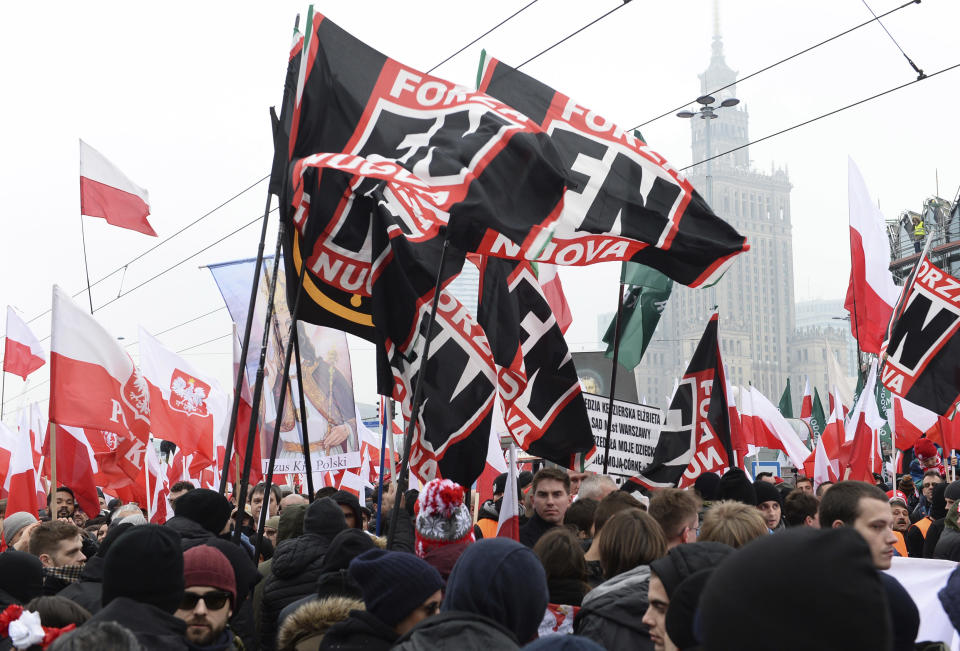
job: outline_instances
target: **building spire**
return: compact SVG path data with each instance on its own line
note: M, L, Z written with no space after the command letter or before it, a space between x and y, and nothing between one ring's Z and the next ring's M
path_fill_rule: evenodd
M720 30L719 0L714 0L713 5L713 25L712 58L715 61L723 62L723 49L722 38Z

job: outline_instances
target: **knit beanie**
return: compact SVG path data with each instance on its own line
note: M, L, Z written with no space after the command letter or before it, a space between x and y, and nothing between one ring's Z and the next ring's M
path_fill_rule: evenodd
M280 518L280 516L272 516L266 519L265 528L270 528L276 530L278 529Z
M43 566L39 558L28 553L10 549L0 555L0 588L23 605L41 594L43 578Z
M665 621L666 632L670 639L678 649L698 648L698 643L694 633L695 620L697 615L701 594L715 568L711 567L701 570L690 575L674 588L673 592L669 593L670 599Z
M346 529L335 536L328 547L321 565L321 573L347 569L352 560L363 553L377 547L371 536L358 529Z
M922 461L923 459L937 456L937 449L933 442L927 438L921 438L914 444L914 453L916 457Z
M732 468L721 477L717 493L717 500L734 500L753 506L757 506L757 496L753 485L743 470L739 468Z
M180 536L168 527L150 524L135 527L115 541L105 556L102 586L102 605L106 607L115 597L126 597L139 602L153 605L171 614L176 611L181 600L184 587L184 567Z
M449 479L434 479L427 483L417 501L418 513L415 525L416 542L415 547L416 554L422 559L431 549L449 544L475 541L472 518L468 509L464 503L464 488Z
M4 539L8 545L15 535L28 525L38 522L37 518L30 513L21 511L13 513L3 519L3 531Z
M947 485L947 487L944 495L945 499L950 499L954 501L960 500L960 479Z
M277 543L300 536L304 530L303 525L307 507L305 504L296 504L284 508L279 518L279 522L277 528Z
M216 588L230 593L231 607L235 607L237 591L234 570L226 556L216 548L206 545L199 545L189 549L183 554L184 574L184 588L201 586Z
M703 501L712 501L716 499L717 493L721 479L720 476L713 472L704 472L698 476L694 483L694 488L699 494Z
M762 480L753 483L753 487L755 492L757 505L761 504L767 501L774 501L781 505L783 500L780 492L774 484Z
M307 506L303 523L303 532L318 534L332 539L338 533L347 528L346 522L343 512L338 503L329 497L325 497L315 501Z
M175 515L187 518L199 524L206 530L217 536L222 532L231 515L232 508L228 500L217 492L209 489L195 489L188 492L177 499L174 508Z
M443 588L443 582L438 572L426 562L412 554L375 549L366 552L353 560L349 566L349 575L360 585L367 611L391 628L421 605L432 595Z
M885 589L874 566L869 546L855 529L847 527L818 530L805 527L798 527L755 540L727 557L714 571L701 595L698 637L705 651L736 649L742 651L766 650L774 646L780 651L807 651L811 649L865 649L891 651L893 634ZM784 585L791 586L793 603L804 604L804 608L786 608L780 600L769 598ZM803 635L784 635L784 631L803 631ZM749 612L749 623L744 619Z
M650 569L659 578L668 596L672 597L674 591L680 583L695 572L718 565L725 558L735 550L728 545L717 542L700 542L679 545L669 550L667 555L650 563Z

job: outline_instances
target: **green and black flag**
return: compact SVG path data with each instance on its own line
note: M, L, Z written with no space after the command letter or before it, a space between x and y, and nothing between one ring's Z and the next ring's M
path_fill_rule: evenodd
M628 369L633 369L639 364L658 324L662 313L672 291L673 281L662 273L650 267L636 263L624 262L622 269L621 283L632 285L624 300L620 332L619 364ZM606 357L612 357L613 353L616 318L614 318L602 340L607 344Z
M788 377L786 386L781 396L778 407L781 414L784 418L793 418L791 391L790 379Z
M812 412L809 423L815 437L821 436L824 430L826 421L824 411L817 389L815 388L812 408Z

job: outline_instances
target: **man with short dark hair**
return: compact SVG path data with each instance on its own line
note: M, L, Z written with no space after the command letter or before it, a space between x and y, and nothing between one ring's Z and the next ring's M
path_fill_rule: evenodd
M519 541L528 547L533 547L542 535L550 529L563 523L564 516L570 503L570 477L565 471L555 468L544 468L537 472L533 479L532 485L533 501L533 513L527 523L520 527L519 534Z
M76 510L76 501L74 492L69 487L63 486L59 486L53 495L47 495L47 505L51 519L66 518L72 518Z
M789 493L784 503L782 513L784 521L787 527L805 526L819 528L817 517L819 502L812 492L806 492L798 488Z
M172 508L175 510L177 500L188 492L195 489L195 487L191 481L182 480L173 484L169 490L168 500Z
M771 484L775 484L776 480L772 472L765 472L756 473L755 482L759 482L763 481Z
M248 503L249 510L253 518L253 525L255 529L259 525L260 514L264 501L265 484L261 482L254 487L249 496ZM268 503L268 518L278 514L279 503L281 499L281 492L279 488L276 484L271 484L271 494Z
M821 528L835 528L843 526L849 526L857 530L869 545L875 567L879 570L889 569L894 552L895 537L892 530L893 519L887 498L884 492L874 485L856 481L843 481L834 485L824 496L820 503L819 520Z
M813 495L814 492L812 480L808 477L802 475L798 475L795 482L796 489L808 494Z
M700 501L693 491L674 488L664 488L655 492L650 501L648 512L660 525L664 532L668 550L683 543L692 543L696 541L699 518Z
M915 523L930 515L933 495L933 488L938 484L944 481L938 470L934 469L929 469L923 475L921 485L921 495L917 505L911 514L911 521Z
M44 567L43 595L53 595L69 585L77 582L80 578L86 558L82 550L82 530L72 523L60 520L51 520L40 524L30 533L29 553L39 558Z
M815 492L816 497L821 499L826 493L835 483L831 481L824 481L819 484L816 489Z

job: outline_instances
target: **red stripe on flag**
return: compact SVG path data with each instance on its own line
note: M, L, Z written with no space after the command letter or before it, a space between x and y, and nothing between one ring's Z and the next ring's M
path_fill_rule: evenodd
M139 196L99 182L81 176L80 182L81 190L81 214L105 219L109 224L156 237L157 234L148 222L147 217L150 213L148 204Z
M39 368L45 363L44 359L33 354L29 346L14 340L8 336L5 340L3 367L3 371L12 373L19 376L25 381L28 375Z

